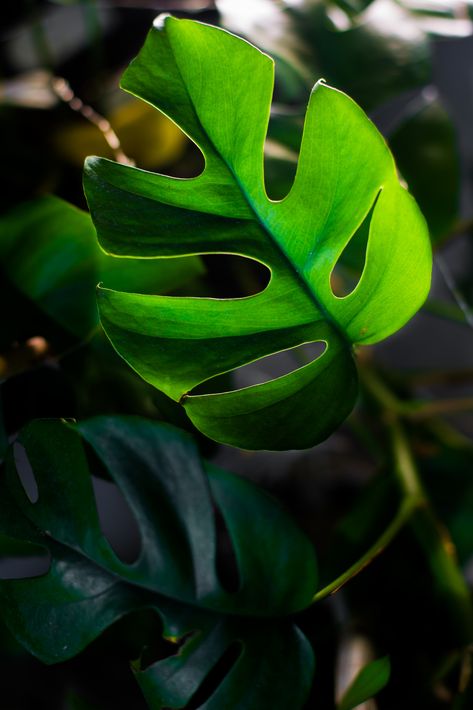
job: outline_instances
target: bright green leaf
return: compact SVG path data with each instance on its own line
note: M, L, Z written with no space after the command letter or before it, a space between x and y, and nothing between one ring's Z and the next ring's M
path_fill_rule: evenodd
M351 710L367 700L373 697L385 687L389 680L391 671L390 661L388 656L387 656L370 663L360 671L341 699L337 706L337 710Z
M136 675L152 708L184 706L229 647L237 644L241 655L226 675L207 708L222 707L222 696L234 699L233 707L301 707L310 687L313 667L312 651L306 638L286 617L310 604L316 585L316 567L312 545L275 501L249 482L209 466L200 459L191 438L176 429L138 418L101 417L75 425L52 420L37 421L23 430L18 441L24 447L40 493L35 504L27 498L16 469L14 450L10 450L0 493L1 532L6 537L31 548L31 554L44 547L52 555L48 574L32 579L0 581L0 594L5 621L22 645L46 663L57 663L76 655L113 622L133 610L151 607L161 616L164 637L182 641L178 653L145 669L136 664ZM91 447L127 499L141 534L141 553L131 565L120 560L101 531L84 444ZM222 585L217 570L217 535L212 506L216 505L223 518L233 547L239 579L238 591L230 592Z
M396 331L415 313L426 297L430 285L431 255L426 225L413 199L398 182L395 166L385 142L358 106L344 94L319 82L310 97L296 177L290 193L283 201L270 201L264 190L263 153L273 86L273 60L244 41L215 27L167 16L157 21L140 53L123 76L123 86L169 115L199 146L207 159L204 172L193 180L179 180L94 158L86 163L85 188L101 244L106 251L121 256L169 257L203 253L239 254L263 262L272 273L268 288L254 296L238 299L168 298L99 289L99 306L103 325L115 348L143 378L185 406L195 426L213 439L245 448L300 449L321 441L341 423L353 407L357 386L351 345L374 343ZM271 381L231 392L197 395L192 391L204 381L278 351L317 341L327 344L324 353L308 365ZM333 295L330 276L344 249L366 220L371 220L365 267L356 289L343 299Z

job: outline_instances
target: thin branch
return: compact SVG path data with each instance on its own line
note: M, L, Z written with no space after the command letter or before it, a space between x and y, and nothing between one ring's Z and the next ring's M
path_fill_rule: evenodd
M463 398L436 400L428 402L419 402L421 403L412 402L410 406L410 411L406 412L405 416L412 421L421 420L442 414L451 414L473 410L473 397L465 397Z
M404 499L395 517L390 524L372 546L368 549L364 555L338 577L315 594L313 598L313 602L317 602L335 593L367 567L375 558L379 556L397 535L412 516L415 511L423 504L423 500L414 496Z
M455 548L448 531L435 516L428 498L423 488L408 438L402 425L398 409L399 401L386 385L372 372L366 369L363 375L364 382L384 415L384 421L390 437L394 470L402 495L402 502L396 516L383 533L361 558L336 579L317 593L312 602L317 602L338 590L351 579L358 574L377 557L396 536L406 523L409 522L418 542L424 550L429 567L437 588L463 645L468 645L473 640L473 609L470 591L457 562Z
M471 594L462 572L457 563L455 547L447 529L437 518L423 489L410 444L399 417L391 408L393 396L384 383L380 382L374 373L370 373L368 378L365 373L365 381L385 414L386 425L390 434L394 471L404 497L408 500L412 497L422 500L424 504L417 509L410 522L418 542L425 552L431 573L458 634L466 646L473 640L473 610Z
M74 111L78 113L84 118L95 126L102 134L104 139L112 151L115 159L117 162L128 165L134 165L134 161L127 157L123 151L118 137L112 128L109 121L75 95L68 82L63 77L53 77L51 81L52 89L57 97L66 104Z

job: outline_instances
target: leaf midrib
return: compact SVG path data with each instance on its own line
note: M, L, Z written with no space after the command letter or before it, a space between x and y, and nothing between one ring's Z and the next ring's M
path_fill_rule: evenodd
M229 171L255 216L257 222L268 236L271 244L277 251L287 266L289 272L295 275L297 281L310 300L346 345L348 349L352 350L352 344L346 333L333 317L323 302L319 300L313 291L310 284L291 260L281 244L274 236L265 222L258 213L251 198L232 167L216 147L211 136L202 123L198 112L183 76L170 40L174 62L199 125L214 151ZM204 150L196 143L205 160L206 156ZM271 203L267 195L263 181L263 190L265 198ZM208 169L207 164L200 176L203 176ZM263 167L263 179L264 177L264 151L262 155ZM266 127L265 139L266 139L268 127ZM271 269L270 264L266 265Z

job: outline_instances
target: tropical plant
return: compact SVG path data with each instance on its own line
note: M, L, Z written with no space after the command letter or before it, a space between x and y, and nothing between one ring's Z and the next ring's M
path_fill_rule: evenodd
M383 352L412 355L407 338L371 347L401 329L419 309L464 325L472 322L467 289L460 290L439 250L466 227L458 221L458 169L453 128L436 94L402 115L388 144L363 110L432 80L431 44L433 9L379 0L360 5L256 1L253 8L286 30L262 42L272 58L227 30L192 20L161 15L123 76L122 88L146 104L147 130L135 126L137 168L112 136L107 154L119 159L89 157L83 175L90 215L58 197L39 195L0 215L0 258L3 302L7 304L0 343L0 579L3 704L12 710L34 707L103 710L113 707L264 710L317 707L349 710L374 697L377 708L469 709L473 696L470 679L473 612L468 571L473 549L471 464L473 456L467 417L473 401L452 392L455 382L469 382L471 370L404 370L383 361ZM104 118L82 104L93 125L61 127L51 144L69 170ZM450 304L429 296L433 250L456 303ZM93 30L93 61L101 45L96 3L78 3ZM401 30L380 30L379 3L403 21ZM314 85L306 112L300 107L309 78L321 69L337 89L320 80ZM221 0L222 22L232 28L239 16ZM358 56L372 69L371 78L353 71ZM162 136L163 150L146 151L149 136ZM173 177L155 172L174 155ZM441 22L463 32L446 8ZM237 29L254 40L257 21ZM375 46L380 67L367 56Z

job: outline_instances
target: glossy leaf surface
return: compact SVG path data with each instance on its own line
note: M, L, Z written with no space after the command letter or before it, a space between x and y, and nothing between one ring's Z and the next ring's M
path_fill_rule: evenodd
M51 554L50 572L38 578L0 582L0 594L7 624L26 648L47 663L60 662L77 654L116 619L138 608L153 608L162 617L165 637L176 640L190 633L177 654L147 668L135 670L151 707L183 707L231 644L240 647L239 657L206 707L218 707L223 694L229 694L245 708L256 708L267 702L272 707L288 707L290 693L297 693L296 707L300 707L311 683L313 662L311 648L302 633L285 617L310 603L316 584L316 566L312 546L275 501L250 483L202 463L191 439L176 429L137 418L102 417L74 425L54 420L41 420L23 429L18 443L24 447L36 479L39 496L34 504L28 499L19 478L13 449L9 454L0 497L2 536L31 547L31 553L45 548ZM93 450L129 503L141 534L141 553L133 565L120 561L101 531L84 444ZM235 555L239 581L238 591L230 592L221 583L217 569L217 535L212 506L216 505L224 519Z
M198 179L180 180L137 170L100 159L90 159L86 165L85 189L102 248L119 256L167 257L203 253L234 253L258 260L271 270L271 282L260 294L242 299L166 298L99 289L99 302L102 324L117 350L142 377L184 405L194 424L211 438L241 447L282 449L310 447L330 434L350 412L356 395L356 373L351 352L352 344L375 343L399 329L423 303L430 284L431 254L425 223L413 199L399 183L392 158L383 139L358 106L342 93L319 82L311 94L295 181L286 199L271 202L264 190L263 153L273 86L273 61L246 42L222 30L192 21L164 17L158 20L143 49L124 75L122 86L165 112L195 141L205 155L206 167ZM316 340L327 344L323 355L304 367L271 381L232 392L196 396L191 392L201 382L273 353ZM351 238L367 222L371 223L364 270L355 290L342 300L334 295L330 283L331 272Z

